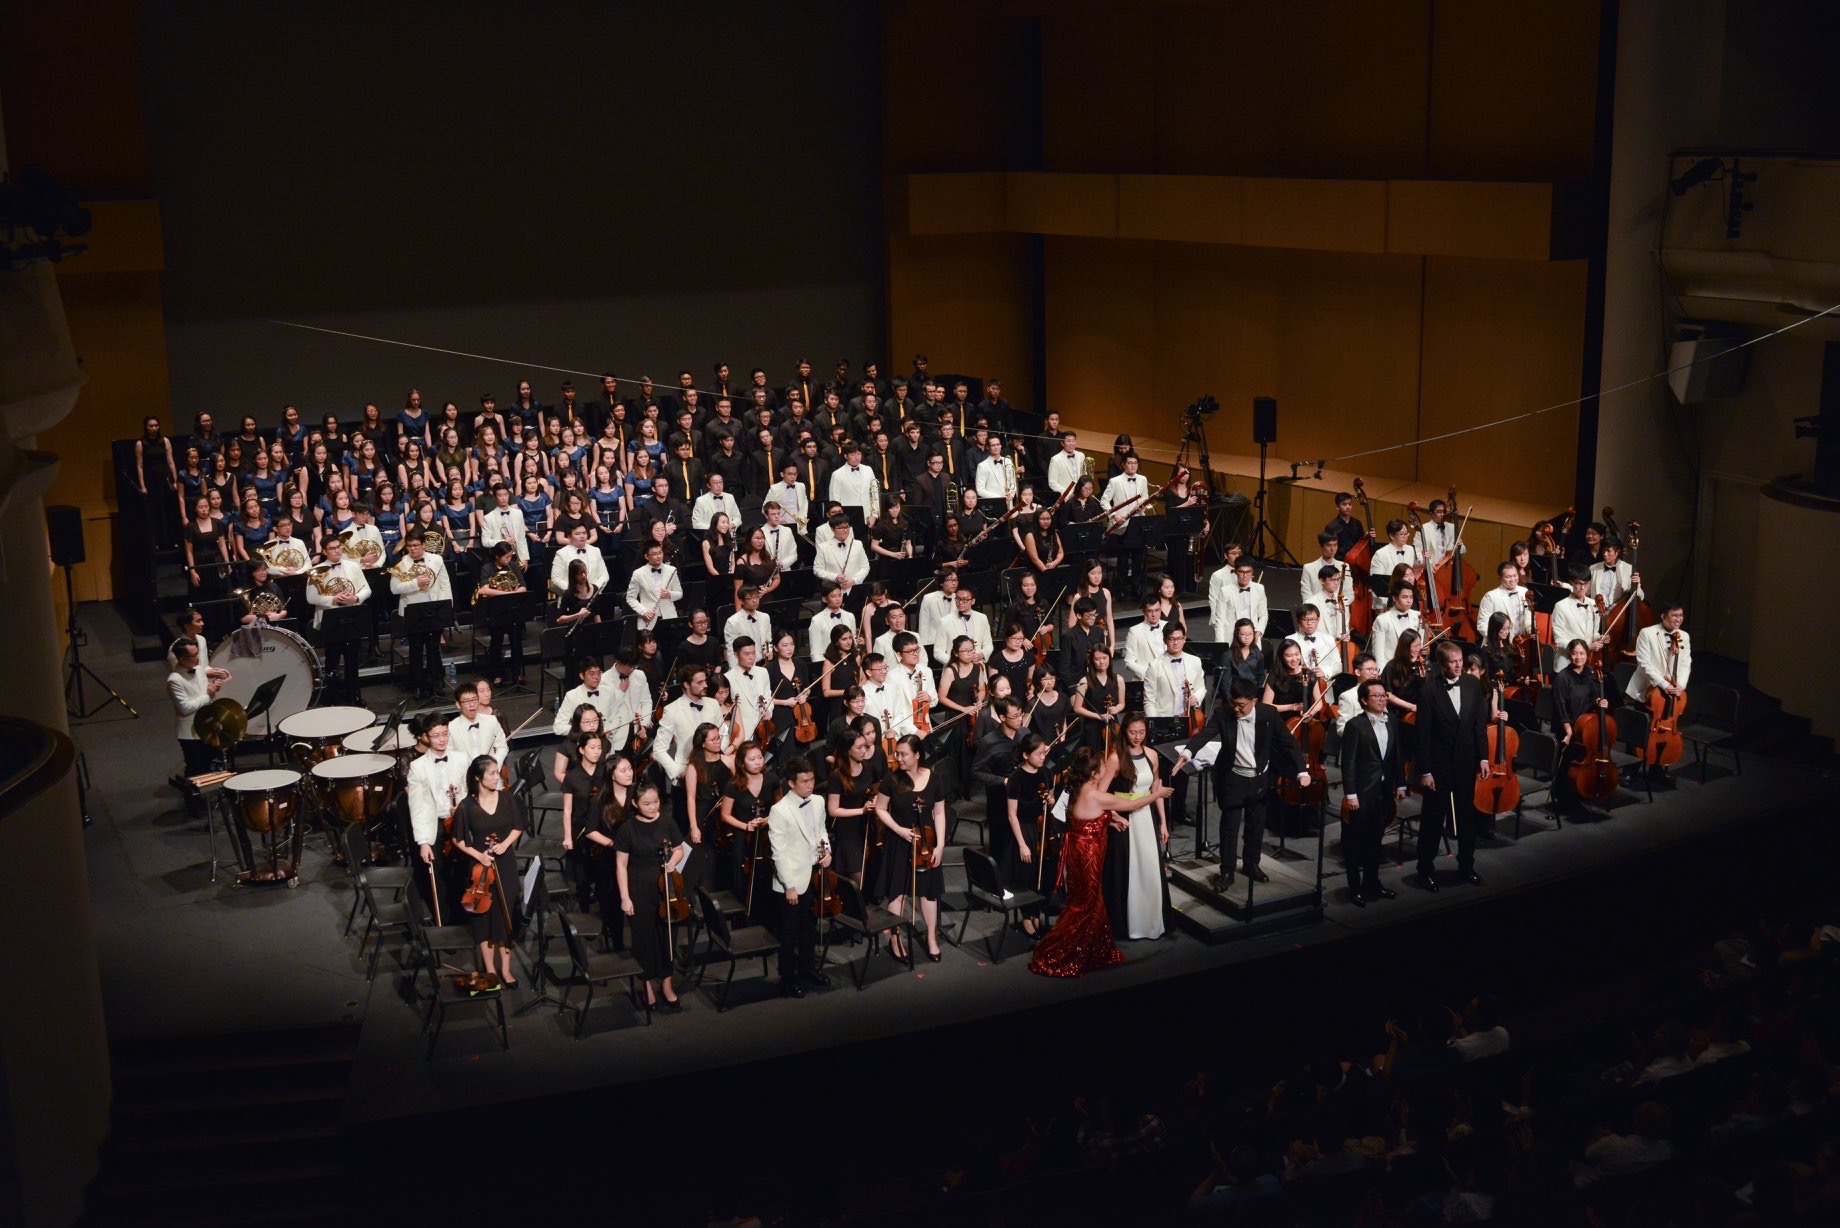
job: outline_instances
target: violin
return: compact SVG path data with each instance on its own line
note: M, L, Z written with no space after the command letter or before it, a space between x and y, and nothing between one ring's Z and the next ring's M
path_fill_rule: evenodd
M769 701L763 696L760 700L761 714L756 726L755 741L764 749L777 732L778 727L771 717L771 710Z
M1518 752L1518 732L1509 725L1505 718L1491 722L1487 732L1489 770L1487 775L1479 778L1474 788L1473 803L1480 813L1492 816L1515 810L1519 805L1521 794L1520 783L1514 769L1514 759ZM1491 700L1498 698L1502 690L1499 675L1491 692Z
M812 903L812 912L820 920L838 916L842 910L842 901L838 883L839 877L834 870L814 864L808 891L815 893ZM820 861L831 852L829 841L820 841L819 849Z
M924 693L915 696L912 707L912 719L917 735L924 738L932 732L930 708Z
M659 899L659 915L668 925L687 921L691 915L691 905L685 893L684 879L680 870L667 869L675 849L668 840L661 842L661 864L658 883Z
M1608 709L1592 707L1572 721L1572 747L1577 756L1565 771L1577 795L1583 800L1599 800L1613 795L1619 785L1619 771L1610 751L1617 736L1616 724ZM1600 665L1594 670L1601 697L1604 675Z
M1373 615L1369 574L1374 546L1371 535L1374 519L1362 479L1358 476L1352 480L1356 496L1362 508L1368 533L1342 556L1342 561L1347 563L1352 601L1350 611L1350 629L1357 635L1365 636L1371 631Z
M741 878L746 882L746 893L745 901L750 917L754 912L755 895L754 890L757 871L761 863L760 843L766 828L763 824L749 832L743 850L740 867ZM767 799L761 796L753 799L751 806L752 812L751 819L759 819L768 807Z
M1194 702L1190 683L1184 679L1184 701L1186 713L1186 725L1187 735L1192 738L1199 734L1207 722L1200 704Z
M1646 760L1651 766L1668 767L1678 762L1684 750L1684 741L1680 732L1680 718L1687 705L1687 695L1684 691L1678 696L1671 695L1657 685L1649 689L1645 703L1651 715L1651 726L1646 748ZM1681 646L1681 632L1669 631L1667 635L1669 660L1677 661ZM1674 669L1670 667L1669 676L1672 681Z
M469 885L462 893L461 902L463 909L473 914L486 914L493 907L497 878L496 866L474 862ZM495 835L488 838L488 844L496 839Z

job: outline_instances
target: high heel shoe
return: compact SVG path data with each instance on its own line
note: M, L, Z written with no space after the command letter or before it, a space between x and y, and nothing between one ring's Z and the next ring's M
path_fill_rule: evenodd
M926 954L929 961L936 964L942 960L942 952L927 951Z

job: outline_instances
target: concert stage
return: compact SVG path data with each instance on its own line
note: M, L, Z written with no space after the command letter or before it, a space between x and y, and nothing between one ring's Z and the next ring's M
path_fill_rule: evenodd
M863 952L840 944L831 949L833 987L798 1001L780 1000L757 960L738 969L729 1012L718 1016L710 993L684 989L685 1012L645 1025L618 992L598 991L583 1041L572 1039L572 1018L543 1006L511 1020L508 1052L475 1014L460 1011L449 1021L433 1059L424 1061L419 1009L404 1000L391 945L374 982L365 982L355 939L341 935L350 899L346 878L315 842L298 889L233 887L227 864L211 884L207 831L184 815L167 780L177 761L160 667L131 665L128 634L112 610L85 607L97 667L142 713L135 721L115 710L72 731L92 773L91 888L111 1036L117 1041L359 1022L362 1028L343 1113L350 1128L470 1105L623 1085L877 1042L916 1044L945 1029L1046 1007L1072 1007L1112 995L1127 1010L1134 990L1216 1010L1220 998L1180 999L1182 990L1285 977L1286 967L1317 967L1337 946L1430 922L1462 927L1469 910L1498 916L1569 878L1643 873L1643 858L1819 802L1832 784L1817 768L1747 756L1739 778L1720 754L1704 786L1682 769L1678 786L1647 798L1626 793L1603 818L1556 827L1533 798L1517 838L1513 816L1502 818L1477 857L1484 888L1448 886L1435 897L1408 886L1413 846L1387 839L1383 879L1400 897L1358 908L1348 902L1333 826L1323 853L1324 909L1288 910L1281 928L1268 928L1256 908L1249 921L1224 913L1195 920L1196 897L1174 890L1175 924L1162 940L1124 943L1124 965L1077 981L1049 980L1027 972L1027 939L1012 931L1000 965L986 953L995 914L973 914L965 943L911 973L884 954L870 966L867 990L856 991L842 962ZM1279 861L1270 835L1264 864L1274 879L1314 891L1316 842L1292 836L1287 849L1302 859ZM1177 829L1172 854L1179 868L1193 840L1190 829ZM962 901L963 875L948 874L948 906ZM521 697L504 705L514 725L534 701ZM955 938L963 913L953 906L945 916ZM511 1011L532 999L523 989L506 1002ZM978 829L964 823L957 838L971 841Z

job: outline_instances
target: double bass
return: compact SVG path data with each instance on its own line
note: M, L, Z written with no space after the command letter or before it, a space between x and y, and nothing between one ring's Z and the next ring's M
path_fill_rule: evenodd
M1581 800L1598 800L1614 795L1621 775L1611 753L1618 730L1609 709L1594 706L1573 720L1571 746L1576 756L1565 770L1572 787ZM1600 657L1594 657L1594 672L1597 682L1598 698L1602 697L1604 676Z
M1625 622L1617 638L1619 657L1634 660L1637 637L1641 629L1656 622L1653 612L1644 602L1634 596L1633 585ZM1640 574L1636 561L1640 541L1640 523L1634 520L1628 521L1627 534L1618 532L1611 507L1602 508L1606 526L1612 534L1622 539L1626 556L1630 564L1632 575Z
M1351 593L1350 626L1353 633L1365 637L1372 629L1373 614L1369 574L1374 547L1372 534L1374 526L1373 514L1365 492L1363 480L1358 476L1352 480L1356 496L1362 508L1367 534L1341 557L1348 567Z
M1515 810L1521 801L1521 787L1513 765L1519 749L1519 734L1504 718L1492 721L1487 729L1488 775L1477 778L1472 801L1479 814L1493 816ZM1493 681L1490 693L1491 705L1501 700L1503 688L1499 674Z
M1650 733L1645 749L1647 763L1652 766L1669 767L1678 762L1684 750L1684 742L1680 730L1680 719L1686 708L1688 696L1684 689L1678 696L1671 695L1660 686L1649 688L1645 701L1651 717ZM1668 681L1673 683L1681 646L1681 633L1676 630L1666 632L1667 658L1669 662Z
M1474 609L1469 600L1469 594L1479 581L1478 573L1467 562L1462 540L1472 509L1466 509L1458 524L1451 553L1432 570L1430 585L1433 594L1440 594L1444 625L1450 626L1459 638L1474 640L1479 632L1475 625ZM1457 493L1453 485L1447 489L1447 518L1455 514Z

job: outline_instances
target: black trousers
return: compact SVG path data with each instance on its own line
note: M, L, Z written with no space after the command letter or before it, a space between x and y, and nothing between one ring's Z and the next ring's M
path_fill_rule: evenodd
M1187 783L1185 774L1172 772L1173 761L1168 755L1159 755L1159 781L1175 790L1164 804L1168 822L1171 827L1188 824L1187 797ZM1187 730L1183 718L1156 718L1149 721L1149 741L1154 744L1162 744L1187 738Z
M343 683L343 693L350 702L357 705L361 695L359 672L361 640L336 641L323 643L327 675L331 676L342 667Z
M1233 850L1237 843L1240 848L1241 867L1248 869L1259 866L1265 827L1266 806L1265 801L1268 779L1265 775L1242 777L1228 770L1216 772L1215 783L1222 810L1219 840L1220 860L1223 869L1230 869Z
M1389 791L1383 787L1356 796L1361 808L1346 815L1342 835L1343 856L1351 890L1358 892L1377 890L1380 886L1379 869L1386 825L1391 812Z
M440 689L442 681L442 663L438 643L438 633L417 633L409 636L409 669L408 686L412 689L426 688L431 691Z
M199 775L211 770L217 752L197 739L179 739L179 746L182 753L185 775L189 777Z
M780 941L778 970L781 980L795 978L801 967L812 968L816 961L817 920L812 910L812 893L808 890L800 894L796 903L787 902L783 891L777 893L779 904L778 930Z
M521 677L524 671L523 624L519 623L492 626L490 630L487 670L496 672L499 666L501 652L508 638L510 651L510 671Z
M1455 823L1458 846L1458 871L1464 875L1473 871L1476 843L1481 820L1473 804L1474 773L1461 774L1460 785L1456 790L1441 787L1425 797L1419 825L1417 871L1422 876L1431 877L1442 842L1442 835L1450 824L1454 805ZM1442 786L1446 778L1444 773L1432 772Z

